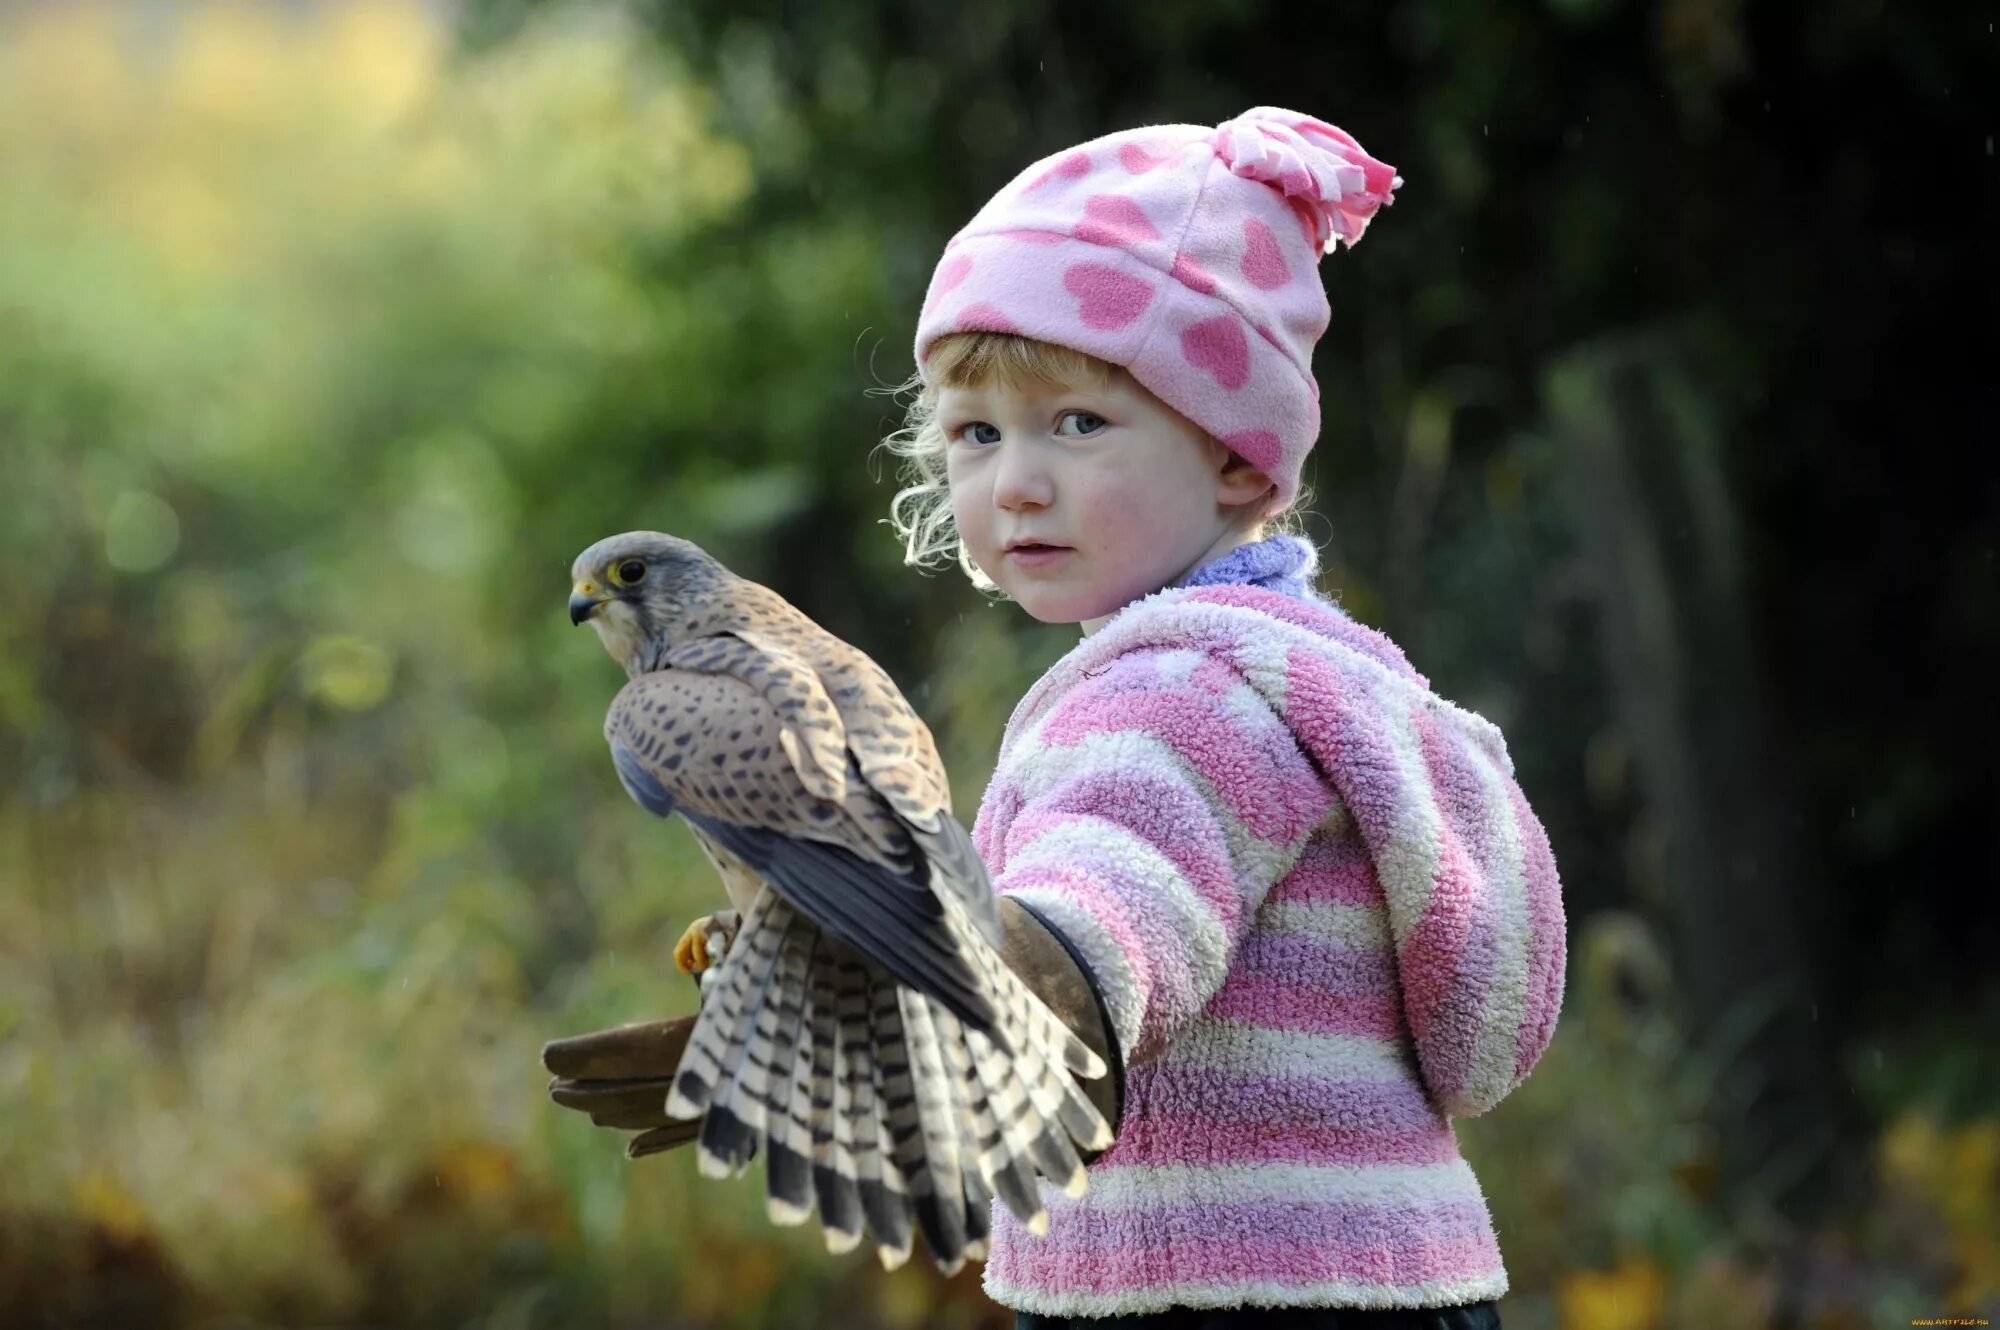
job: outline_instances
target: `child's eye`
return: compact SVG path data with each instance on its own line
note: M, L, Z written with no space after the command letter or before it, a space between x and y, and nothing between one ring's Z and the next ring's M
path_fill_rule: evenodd
M1079 423L1077 434L1085 436L1096 433L1107 424L1102 417L1091 412L1080 410L1064 412L1063 424L1076 419Z
M974 421L958 427L952 432L952 436L976 445L983 445L998 442L999 430L988 422ZM982 431L991 431L991 437L987 437Z

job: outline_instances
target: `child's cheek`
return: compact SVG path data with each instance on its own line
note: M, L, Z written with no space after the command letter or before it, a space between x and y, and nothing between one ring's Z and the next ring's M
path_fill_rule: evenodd
M961 538L977 551L981 543L983 528L980 515L963 490L953 488L950 492L951 508L955 526Z

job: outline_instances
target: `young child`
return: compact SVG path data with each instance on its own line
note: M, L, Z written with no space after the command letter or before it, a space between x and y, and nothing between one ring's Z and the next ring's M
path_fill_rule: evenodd
M1169 124L1113 134L1037 163L1004 188L945 247L919 321L909 427L886 442L911 462L917 483L897 495L891 514L915 564L954 551L976 586L1005 593L1038 621L1081 623L1084 638L1016 706L972 833L997 888L1049 926L1082 962L1109 1017L1125 1095L1116 1137L1078 1199L1044 1186L1050 1230L1036 1238L996 1203L984 1286L1021 1326L1492 1327L1507 1281L1490 1214L1448 1119L1488 1110L1526 1076L1550 1041L1564 989L1565 927L1556 866L1494 725L1438 697L1395 645L1314 592L1315 549L1283 529L1320 422L1309 357L1330 316L1316 261L1340 239L1352 245L1401 179L1340 129L1295 112L1262 107L1216 128Z

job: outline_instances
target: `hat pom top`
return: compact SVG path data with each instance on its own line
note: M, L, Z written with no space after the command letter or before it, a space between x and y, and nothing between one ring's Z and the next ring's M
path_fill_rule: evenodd
M1310 224L1317 253L1329 253L1343 240L1352 248L1379 207L1393 203L1393 191L1404 182L1392 167L1369 156L1349 133L1313 117L1275 107L1260 107L1247 112L1217 127L1213 143L1218 157L1239 177L1269 184L1283 194Z

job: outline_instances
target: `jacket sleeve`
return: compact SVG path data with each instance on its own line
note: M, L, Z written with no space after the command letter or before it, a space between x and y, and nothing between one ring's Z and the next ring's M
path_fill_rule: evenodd
M1552 1038L1562 999L1566 957L1565 922L1557 872L1547 836L1516 781L1502 736L1488 721L1431 695L1398 694L1343 725L1348 754L1333 778L1368 847L1385 900L1403 1006L1425 1084L1446 1115L1473 1116L1492 1108L1526 1078Z
M1197 650L1152 647L1121 654L1068 689L1012 746L981 808L973 833L1000 895L1018 897L1078 951L1108 1011L1122 1059L1128 1066L1155 1058L1219 991L1233 955L1268 892L1295 860L1334 797L1282 719L1232 665Z

